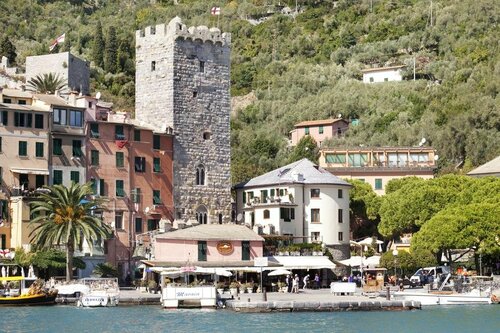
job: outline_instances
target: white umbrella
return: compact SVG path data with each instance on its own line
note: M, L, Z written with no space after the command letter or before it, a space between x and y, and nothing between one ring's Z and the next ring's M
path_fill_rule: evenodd
M272 271L267 275L270 276L274 276L285 275L292 274L292 272L288 270L284 269L277 269L273 271Z
M374 241L372 237L368 237L364 239L356 243L366 245L372 245ZM375 239L375 243L378 244L383 244L383 241L381 241L377 239Z
M28 277L33 278L35 277L33 265L30 265L29 268L28 273Z
M351 258L344 260L339 261L342 265L355 267L360 266L361 266L362 262L362 257L360 256L351 256ZM364 262L363 263L364 265Z
M366 265L371 266L378 267L380 263L380 260L381 256L374 255L374 256L369 257L365 259L364 258L363 264Z
M218 268L215 270L215 274L221 276L229 277L233 275L230 271L224 269Z
M6 277L6 271L5 266L2 266L1 271L1 273L2 277ZM6 285L6 281L2 281L2 282L4 286Z

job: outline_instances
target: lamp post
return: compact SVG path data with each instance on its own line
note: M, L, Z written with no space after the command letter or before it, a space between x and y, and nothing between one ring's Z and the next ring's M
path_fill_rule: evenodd
M397 276L396 266L397 262L398 250L396 249L392 252L394 259L394 268L395 276Z

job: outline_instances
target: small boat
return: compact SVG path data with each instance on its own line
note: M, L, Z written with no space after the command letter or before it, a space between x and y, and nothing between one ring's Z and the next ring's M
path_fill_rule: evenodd
M37 277L11 276L6 276L8 274L1 274L5 276L0 277L0 306L21 306L44 305L51 305L55 304L56 292L50 292L45 290L43 281L37 280ZM13 265L2 265L2 271L5 271L5 267L7 266L7 270L22 270L21 266Z
M58 297L63 300L76 299L76 305L86 307L106 307L119 305L119 290L117 278L84 278L75 281L70 284L63 284L56 286L59 292Z

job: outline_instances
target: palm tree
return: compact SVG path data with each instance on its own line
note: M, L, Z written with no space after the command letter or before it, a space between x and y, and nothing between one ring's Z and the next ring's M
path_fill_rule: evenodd
M47 94L52 94L62 89L67 85L64 79L59 77L59 75L52 73L43 73L45 74L40 74L30 79L27 83L30 90L34 91L38 93Z
M48 188L48 193L41 193L32 204L32 214L39 215L30 221L31 225L34 227L30 234L31 242L38 248L45 249L52 248L56 245L64 245L66 248L66 281L72 280L73 258L75 248L81 251L84 240L92 249L94 242L99 242L109 237L111 233L111 228L99 218L92 215L92 211L100 207L101 201L91 197L92 191L90 182L84 185L73 183L69 188L62 185L54 185Z

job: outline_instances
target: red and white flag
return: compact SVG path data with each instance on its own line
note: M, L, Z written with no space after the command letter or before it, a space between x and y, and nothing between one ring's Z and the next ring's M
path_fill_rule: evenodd
M221 11L220 7L212 7L211 10L211 14L214 15L220 15Z
M66 42L65 41L65 33L62 34L62 35L56 38L50 46L49 49L49 51L52 51L58 44Z

